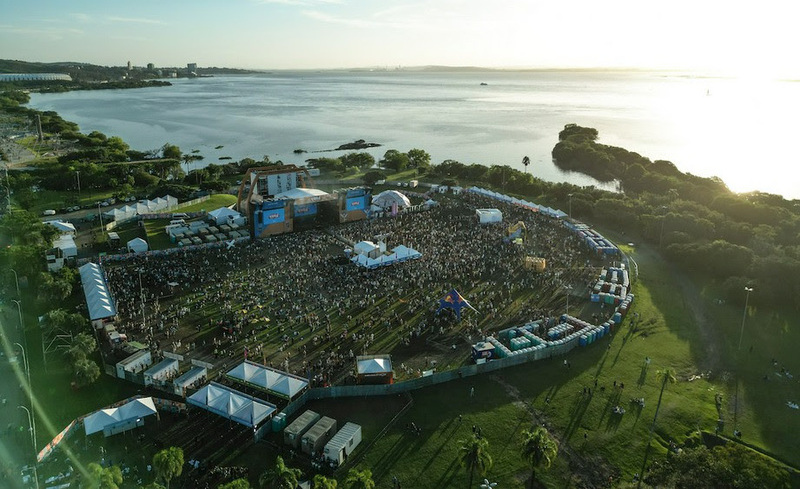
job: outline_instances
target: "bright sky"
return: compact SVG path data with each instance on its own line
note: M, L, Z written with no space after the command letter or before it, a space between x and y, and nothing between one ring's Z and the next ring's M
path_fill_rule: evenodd
M800 77L800 57L793 52L800 44L800 30L794 25L800 13L800 3L794 0L731 1L707 0L672 0L666 3L637 0L322 0L27 0L4 2L0 19L0 58L34 61L76 61L119 66L131 61L134 65L183 66L189 61L208 66L272 69L333 68L433 65L503 67L618 67L699 69L741 75Z

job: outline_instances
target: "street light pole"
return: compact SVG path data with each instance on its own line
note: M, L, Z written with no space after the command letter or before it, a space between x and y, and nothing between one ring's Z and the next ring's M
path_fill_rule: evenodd
M18 346L20 349L22 353L23 357L23 366L25 370L29 389L30 389L31 385L30 380L30 374L29 365L28 361L27 356L25 353L25 350L22 345L18 343L14 343L14 345Z
M79 197L80 197L81 192L80 179L80 171L78 170L76 170L77 181L77 185Z
M749 294L753 291L753 287L745 287L744 289L746 292L746 299L744 308L741 328L739 342L738 346L737 351L741 350L742 339L743 337L743 333L746 317L749 298Z
M661 209L663 212L661 221L662 221L659 240L659 248L662 248L664 230L664 226L666 218L667 210L669 209L665 206L662 206Z
M19 284L18 275L16 271L12 268L8 268L14 273L15 277L15 281L17 296L18 299L21 299L20 289Z
M572 288L572 286L566 285L565 284L566 294L566 315L569 315L569 298Z
M571 193L568 194L569 202L568 200L569 212L569 218L572 219L572 215L571 206L572 198L573 194Z
M38 473L37 467L38 461L38 455L36 447L36 441L35 422L31 413L29 409L24 406L18 405L18 408L25 410L27 414L29 423L29 430L31 434L31 438L34 452L34 460L33 464L35 484L37 489L39 488Z
M21 307L21 301L12 299L12 303L13 302L17 305L19 318L19 328L22 330L23 334L23 338L24 336L24 328L23 317Z

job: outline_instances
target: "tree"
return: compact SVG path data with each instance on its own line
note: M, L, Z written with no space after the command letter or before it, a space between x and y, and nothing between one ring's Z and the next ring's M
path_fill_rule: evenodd
M97 349L97 344L93 336L84 332L81 332L73 338L67 353L74 362L80 359L84 359L86 358Z
M528 156L524 156L522 163L525 169L525 172L527 172L527 169L530 163L530 159Z
M523 430L522 453L523 458L528 461L531 466L531 481L530 486L533 487L536 468L541 466L545 469L549 468L556 457L558 452L558 444L544 427L538 426L532 430Z
M153 457L153 467L157 477L165 481L168 489L171 480L176 477L180 476L182 472L184 463L184 456L182 448L178 447L170 447L157 452Z
M247 479L244 478L240 478L221 485L216 489L250 489L250 485Z
M100 370L96 362L86 358L80 358L73 363L73 367L77 386L85 386L91 384L99 378L100 374Z
M295 489L298 484L298 480L302 473L300 469L290 467L286 465L282 457L278 455L274 467L262 473L259 479L259 484L261 488L282 489Z
M182 153L179 147L168 143L161 147L161 153L163 158L168 159L180 160L182 156Z
M413 168L424 169L428 168L430 165L430 161L431 157L427 152L421 149L414 148L408 151L407 156L409 162L409 166Z
M466 468L469 474L469 482L467 487L471 489L475 470L477 469L480 475L484 475L488 469L492 467L492 459L488 451L488 441L484 438L480 438L473 436L472 438L460 441L459 454L459 459L462 466Z
M366 169L371 168L375 163L375 158L371 154L363 152L352 152L344 155L338 158L345 167L350 167L354 166L359 168Z
M348 473L344 483L346 489L375 489L375 483L372 478L372 473L370 469L365 469L360 471L354 468L351 468Z
M409 165L409 159L407 154L399 152L398 150L391 149L386 152L383 159L378 163L381 167L393 170L396 172L404 171Z
M114 465L109 467L102 467L96 463L89 463L87 468L90 478L89 487L93 489L118 489L119 485L124 481L119 466Z
M312 481L312 489L337 489L338 484L335 479L328 478L320 474L316 474Z

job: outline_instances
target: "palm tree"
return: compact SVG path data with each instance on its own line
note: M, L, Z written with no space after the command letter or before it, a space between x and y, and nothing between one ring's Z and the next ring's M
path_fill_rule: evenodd
M524 156L522 163L525 168L525 172L527 172L527 167L528 167L530 163L530 159L528 156Z
M336 480L328 478L320 474L316 474L312 481L312 489L337 489L338 484Z
M298 478L303 474L300 469L290 467L286 465L282 457L277 456L274 469L263 472L259 478L259 484L261 488L284 489L295 489L298 484Z
M485 474L488 469L492 467L492 459L488 452L488 441L484 438L480 438L473 436L473 438L466 440L462 440L459 450L459 457L461 465L466 468L469 473L469 483L467 487L471 488L476 467L481 475Z
M344 484L347 489L375 489L375 483L372 478L372 474L371 470L367 469L360 471L354 468L350 469L346 478Z
M153 457L153 466L157 476L165 481L168 489L171 479L180 476L182 472L184 461L184 456L182 448L178 447L170 447L157 452Z
M522 455L531 465L531 489L535 478L535 472L537 467L541 466L545 469L548 469L556 457L558 452L558 444L544 427L539 426L531 430L523 430Z

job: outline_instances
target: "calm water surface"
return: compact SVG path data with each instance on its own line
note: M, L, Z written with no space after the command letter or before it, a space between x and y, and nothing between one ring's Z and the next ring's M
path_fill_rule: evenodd
M721 177L733 191L761 190L800 199L800 153L793 150L800 111L800 83L694 77L664 73L532 72L413 73L407 72L284 72L267 74L175 80L173 86L134 90L82 91L59 94L33 94L30 106L44 110L54 110L78 124L85 133L94 130L121 137L138 150L154 149L169 141L187 151L198 149L207 163L220 162L220 157L261 159L265 154L288 163L302 163L306 157L335 156L342 152L316 153L360 138L384 145L368 151L379 159L387 149L423 148L431 154L434 164L450 158L466 163L503 164L522 169L521 160L526 154L533 161L528 170L546 180L615 188L579 174L561 171L552 164L550 153L564 124L575 123L598 128L602 143L620 146L653 159L665 159L696 175ZM310 151L305 155L292 154L297 147Z

